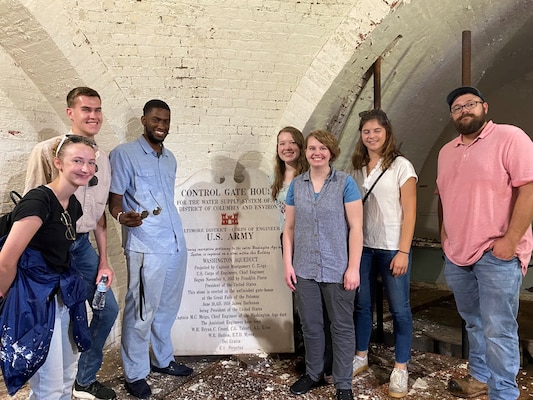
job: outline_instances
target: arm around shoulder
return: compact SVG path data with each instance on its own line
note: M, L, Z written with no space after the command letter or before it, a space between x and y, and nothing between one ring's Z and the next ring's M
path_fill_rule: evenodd
M54 167L52 163L53 156L51 153L51 148L47 145L48 141L42 143L38 143L33 149L28 158L25 181L24 195L30 190L40 185L43 185L51 182L53 178L52 173Z

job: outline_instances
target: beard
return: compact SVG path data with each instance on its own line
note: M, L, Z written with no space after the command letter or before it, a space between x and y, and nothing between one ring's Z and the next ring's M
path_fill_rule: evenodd
M486 115L484 110L481 115L465 114L460 118L454 121L454 124L458 133L465 135L469 135L478 132L485 123L486 121ZM470 117L470 120L468 122L463 120L467 117Z
M153 130L146 127L145 128L145 136L148 141L153 144L158 145L162 144L167 135L163 138L162 139L156 136L155 135Z

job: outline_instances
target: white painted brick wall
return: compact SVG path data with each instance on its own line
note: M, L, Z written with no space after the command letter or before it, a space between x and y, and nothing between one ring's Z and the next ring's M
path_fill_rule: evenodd
M365 34L373 28L369 21L379 21L389 13L390 1L360 0L298 0L236 0L136 1L102 0L79 2L24 0L18 1L0 0L0 26L11 28L0 30L0 167L3 173L0 179L0 199L6 204L6 190L14 186L23 186L25 159L36 141L44 134L49 135L69 129L64 113L66 93L74 86L85 85L95 88L102 96L105 122L97 138L102 148L109 150L119 143L136 137L140 132L139 120L144 103L151 98L165 99L172 108L172 127L166 144L177 156L180 166L178 182L182 182L199 169L224 166L232 170L237 160L247 166L260 163L264 170L270 171L275 149L275 135L282 125L303 127L319 101L356 47L363 29ZM109 256L117 275L113 288L121 302L125 293L126 274L116 223L109 221ZM120 331L119 320L108 343L117 345ZM10 129L21 134L9 135Z

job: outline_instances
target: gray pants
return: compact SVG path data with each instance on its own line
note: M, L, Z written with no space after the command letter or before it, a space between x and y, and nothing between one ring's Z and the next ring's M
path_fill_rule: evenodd
M352 389L352 363L355 351L355 335L353 319L355 291L346 291L341 283L322 283L297 277L296 292L296 301L301 321L305 347L306 373L315 381L321 380L324 370L325 337L324 330L323 303L325 307L331 323L330 327L331 331L333 352L333 365L332 372L336 389Z

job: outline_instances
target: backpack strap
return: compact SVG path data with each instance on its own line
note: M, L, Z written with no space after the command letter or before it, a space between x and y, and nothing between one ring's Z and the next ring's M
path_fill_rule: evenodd
M14 204L17 205L18 203L22 198L22 196L16 191L12 190L9 195Z
M10 212L6 213L0 217L0 238L5 237L9 233L13 223L12 218L12 209ZM43 223L49 218L51 210L50 201L50 196L48 192L41 186L34 188L41 191L46 194L48 210ZM15 205L16 206L23 197L17 191L13 190L8 194Z

